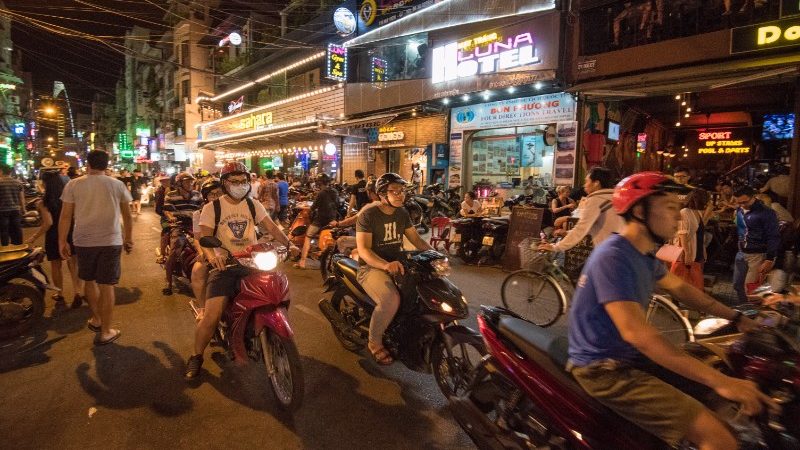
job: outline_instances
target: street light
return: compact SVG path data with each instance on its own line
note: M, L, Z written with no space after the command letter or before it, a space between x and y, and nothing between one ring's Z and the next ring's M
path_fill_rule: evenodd
M48 142L53 142L53 140L54 140L52 136L48 136L47 139Z
M55 113L55 109L51 106L49 106L45 108L44 111L46 114L51 115Z

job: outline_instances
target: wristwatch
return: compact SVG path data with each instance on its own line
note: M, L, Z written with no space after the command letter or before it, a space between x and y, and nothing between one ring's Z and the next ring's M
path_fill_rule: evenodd
M741 321L743 314L741 311L736 311L735 314L731 320L731 323L737 326L738 326Z

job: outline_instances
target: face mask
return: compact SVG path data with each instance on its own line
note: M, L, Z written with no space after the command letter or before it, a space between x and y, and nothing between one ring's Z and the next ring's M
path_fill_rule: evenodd
M249 191L250 187L249 185L233 185L228 188L230 194L234 199L239 200L245 197Z

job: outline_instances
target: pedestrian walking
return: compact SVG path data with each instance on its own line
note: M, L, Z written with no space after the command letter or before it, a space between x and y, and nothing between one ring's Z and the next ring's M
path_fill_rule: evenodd
M60 174L54 170L42 171L42 179L44 187L43 197L35 204L42 220L42 225L34 234L27 239L26 243L31 244L44 234L45 238L44 247L47 258L50 262L52 282L60 290L52 296L57 306L64 306L64 281L62 259L59 247L58 235L60 215L62 207L61 197L65 186ZM73 295L72 308L79 308L85 299L84 293L84 283L78 276L77 259L73 251L72 256L66 260L72 283ZM73 231L71 226L67 238L67 242L71 247L73 243L72 235Z
M74 218L73 240L78 262L78 277L85 281L85 294L92 310L92 316L86 324L89 329L96 332L95 345L109 344L119 338L121 331L111 328L114 302L114 285L118 283L121 270L120 258L122 249L129 253L132 249L132 221L130 208L131 196L125 185L117 179L104 175L109 159L108 153L95 150L88 153L87 160L89 168L87 175L70 181L65 187L61 198L62 206L59 222L59 246L63 259L72 257L72 249L68 242L69 230ZM120 227L120 215L123 223Z
M261 183L259 190L257 199L260 201L267 211L268 215L274 220L278 215L280 209L279 204L279 196L277 183L275 181L273 171L269 170L265 173L265 178Z
M780 247L781 242L778 221L775 211L766 206L754 196L756 192L752 187L746 185L735 189L733 196L738 207L735 214L735 220L739 239L738 244L739 250L736 255L734 266L733 282L739 303L745 303L747 299L747 293L759 285L774 266Z
M128 180L128 187L129 187L132 199L132 212L137 215L141 215L141 206L142 188L147 185L147 180L144 178L140 169L135 169L132 176Z
M278 180L277 185L279 196L279 221L282 223L286 222L288 213L288 199L289 183L286 181L283 173L278 173L277 176Z
M26 212L24 191L22 183L12 177L12 168L5 164L0 164L0 245L5 246L10 244L15 245L19 245L23 243L23 235L21 225L21 218Z

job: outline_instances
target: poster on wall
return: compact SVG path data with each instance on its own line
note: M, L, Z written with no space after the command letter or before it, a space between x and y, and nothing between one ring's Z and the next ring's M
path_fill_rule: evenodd
M556 125L556 134L555 171L555 184L572 186L574 182L576 161L577 131L577 121L568 121L566 122L558 122Z
M525 135L521 137L521 150L522 148L521 163L522 167L543 167L543 162L544 142L541 134L534 134L532 135Z
M461 183L462 148L463 144L463 133L451 133L450 138L450 158L448 182L448 187L460 187Z

